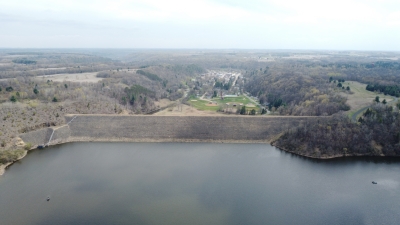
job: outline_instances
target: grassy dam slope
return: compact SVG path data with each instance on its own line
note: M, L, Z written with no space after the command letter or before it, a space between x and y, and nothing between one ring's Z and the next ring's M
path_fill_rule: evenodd
M215 117L209 116L126 116L104 115L77 115L75 119L70 123L61 127L51 128L47 128L19 135L25 143L31 143L34 145L42 145L47 143L53 130L54 132L50 145L69 142L81 141L148 142L236 142L240 143L253 142L269 142L282 132L309 120L324 119L323 117L278 117L226 116ZM76 115L70 115L65 117L67 122L71 120Z

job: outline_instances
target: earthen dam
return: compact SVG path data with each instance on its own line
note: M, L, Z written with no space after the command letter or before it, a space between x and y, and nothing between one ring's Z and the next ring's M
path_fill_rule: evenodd
M48 144L53 145L62 143L82 141L127 142L234 142L238 143L259 142L269 142L286 130L296 126L309 120L324 119L323 117L290 117L278 116L280 117L268 116L264 117L258 116L158 116L151 115L145 116L84 115L69 115L65 117L67 124L62 126L45 128L19 135L25 143L30 143L35 146Z

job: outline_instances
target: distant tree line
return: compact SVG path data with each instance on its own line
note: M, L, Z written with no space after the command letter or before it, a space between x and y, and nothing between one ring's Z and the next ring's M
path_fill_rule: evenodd
M37 62L37 61L25 59L14 59L16 60L12 60L12 62L20 64L36 64Z
M396 85L392 85L376 84L369 84L366 86L366 90L371 91L377 91L385 94L386 95L394 96L396 97L400 97L400 86Z
M229 90L230 89L232 85L232 81L231 80L228 82L218 81L218 79L215 83L214 88L220 88L225 90Z
M162 81L162 80L158 75L142 70L137 70L136 73L144 76L150 79L151 80L158 81Z
M302 72L301 70L295 72L290 69L272 66L265 69L249 71L245 71L246 82L244 86L246 91L250 92L254 96L258 97L260 104L267 105L270 111L277 112L282 115L316 116L327 115L331 115L340 111L346 111L350 109L346 102L345 98L338 94L338 86L333 82L331 83L326 81L323 76L309 76L306 71ZM341 91L346 91L339 87Z

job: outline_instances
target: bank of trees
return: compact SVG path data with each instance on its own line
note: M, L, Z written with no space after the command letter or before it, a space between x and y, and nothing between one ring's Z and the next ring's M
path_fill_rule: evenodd
M0 87L13 87L8 91L0 91L0 120L2 125L0 128L0 142L5 143L4 148L12 146L18 134L43 127L60 125L65 123L64 114L109 114L132 113L144 113L155 109L154 100L155 98L154 93L140 91L136 97L138 99L132 104L124 104L123 98L128 96L125 90L125 87L118 83L111 83L106 82L94 83L58 82L46 81L24 77L20 77L0 82Z
M383 93L386 95L392 95L390 96L400 97L400 86L398 85L389 85L374 83L376 84L369 84L366 86L366 90L371 91L375 91Z
M280 69L270 67L267 72L260 70L251 71L246 73L246 80L245 89L253 95L259 98L260 104L267 105L271 111L275 111L282 115L312 116L331 115L340 111L346 111L350 108L346 103L346 99L338 93L346 89L338 88L336 84L327 82L323 77L314 76L310 76L305 73L294 72L290 70L286 72L280 72Z
M126 67L123 63L102 57L79 53L67 53L63 52L57 53L42 52L14 52L10 52L3 54L0 53L0 61L2 62L0 65L0 79L22 77L20 76L29 77L58 74L63 73L73 74L78 73L94 72L106 70L111 70ZM18 57L21 53L24 56ZM18 55L17 58L13 55Z
M167 65L157 65L155 66L148 66L138 69L134 69L115 71L103 71L98 73L98 77L104 77L103 83L108 84L122 83L130 88L133 85L139 85L155 93L153 100L158 100L163 98L167 98L173 101L182 97L188 85L190 75L194 71L193 66L189 65L185 66Z
M344 114L337 114L330 118L326 118L319 120L311 120L297 127L287 131L274 143L278 146L301 155L316 157L327 157L349 155L373 155L400 156L400 116L399 111L390 106L382 104L374 104L367 110L361 118L359 123L354 123Z

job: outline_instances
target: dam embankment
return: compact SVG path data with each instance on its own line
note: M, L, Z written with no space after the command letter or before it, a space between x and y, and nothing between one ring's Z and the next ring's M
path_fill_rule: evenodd
M66 116L66 121L70 121L75 117L71 123L60 127L42 129L20 135L21 139L26 143L31 143L34 145L42 145L47 143L53 131L54 133L49 145L69 142L82 141L95 141L148 142L235 142L239 143L254 142L269 142L284 131L307 121L316 119L316 117L287 117L233 116L184 116L126 116L102 115L74 115ZM322 116L317 119L324 119Z

